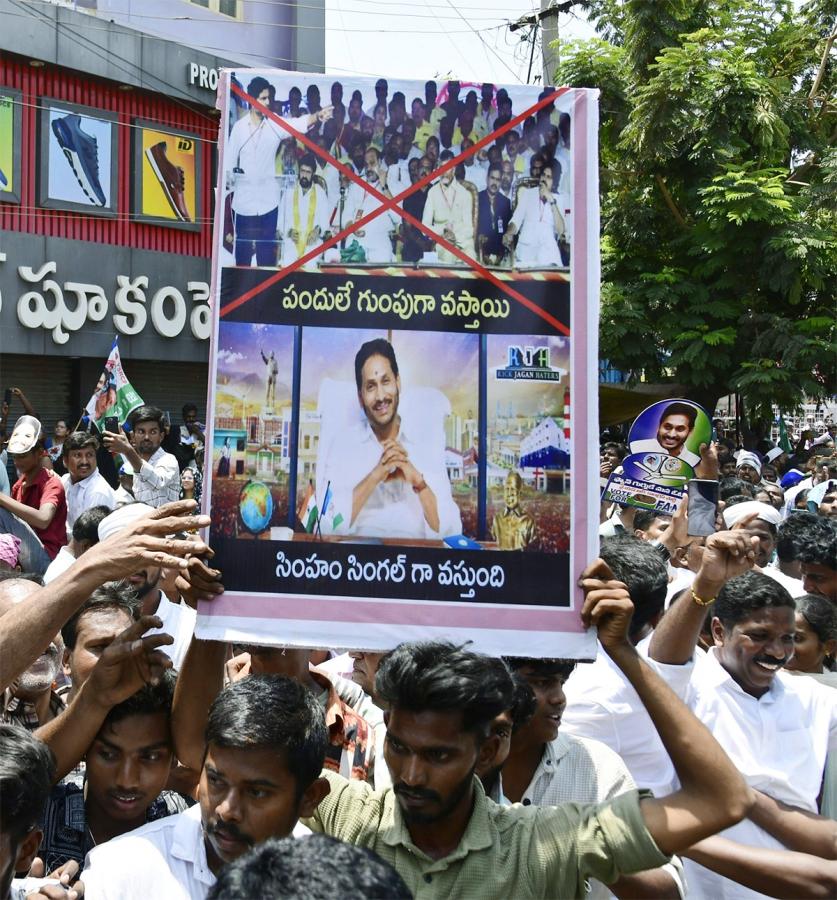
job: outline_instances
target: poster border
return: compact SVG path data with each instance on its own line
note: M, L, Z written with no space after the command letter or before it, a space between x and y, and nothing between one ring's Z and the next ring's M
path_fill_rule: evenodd
M174 126L165 126L141 117L134 117L131 122L132 130L132 154L131 207L132 219L137 222L185 231L198 232L202 231L203 205L203 156L201 144L204 140L198 134L187 129L179 129ZM143 190L143 159L142 138L145 130L181 137L191 138L195 144L195 210L192 222L185 222L178 219L163 218L142 212Z
M77 212L99 218L116 218L119 214L118 189L119 137L119 113L69 102L48 96L39 96L38 101L39 106L38 125L38 170L37 187L38 205L42 208ZM93 206L72 201L59 200L49 197L49 135L50 131L49 118L50 112L55 108L63 108L81 115L110 122L111 126L110 205L105 207Z

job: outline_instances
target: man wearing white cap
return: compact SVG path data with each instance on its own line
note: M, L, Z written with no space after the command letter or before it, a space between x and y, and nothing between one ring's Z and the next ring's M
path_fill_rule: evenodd
M42 465L44 450L41 423L31 415L24 415L18 419L6 448L20 476L13 486L11 496L0 494L0 530L14 534L22 540L22 563L28 570L42 574L63 545L67 543L66 528L67 506L64 490L60 478Z
M171 659L176 670L180 668L194 630L196 619L196 611L181 602L173 603L158 586L163 572L160 567L148 566L128 576L127 580L136 592L142 604L141 611L143 615L155 615L163 622L160 628L150 630L147 634L167 633L174 638L174 643L161 648ZM134 503L120 507L102 520L98 529L100 542L124 530L136 521L152 512L154 508L142 503Z
M731 529L740 523L739 529L758 539L756 550L755 564L763 573L779 583L794 597L802 596L805 592L802 582L782 573L778 568L768 565L776 547L777 529L782 520L781 513L771 505L753 500L729 505L724 509L723 516L725 527Z
M738 453L737 457L736 476L741 479L755 485L759 484L761 480L761 474L762 464L758 455L749 451L743 450Z

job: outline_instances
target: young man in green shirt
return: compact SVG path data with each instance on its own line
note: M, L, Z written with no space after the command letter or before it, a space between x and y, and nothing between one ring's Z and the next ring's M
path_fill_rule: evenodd
M634 790L603 804L566 804L556 807L501 807L488 800L474 773L478 765L493 758L499 738L489 732L492 719L510 706L513 681L501 662L445 643L403 644L383 660L376 679L376 690L387 709L386 758L394 787L381 793L327 774L332 789L306 825L341 839L370 848L395 867L417 899L445 896L467 898L584 897L588 877L610 884L622 874L662 866L671 855L743 818L752 803L752 793L711 735L639 656L627 637L633 605L624 584L615 580L604 562L599 560L586 571L582 584L586 594L582 617L586 625L597 625L601 645L633 685L645 705L676 768L682 789L661 799Z

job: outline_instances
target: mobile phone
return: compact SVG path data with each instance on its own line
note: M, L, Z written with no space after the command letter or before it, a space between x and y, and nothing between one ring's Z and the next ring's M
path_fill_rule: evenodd
M104 425L105 431L115 434L119 434L119 420L118 416L106 416L104 420Z
M4 401L6 405L10 405L12 397L12 392L10 388L6 388L4 394Z
M687 532L689 536L707 536L715 533L718 502L718 482L713 480L693 479L688 481L688 528Z
M170 412L166 411L163 416L163 422L165 427L170 428L171 426L171 419Z

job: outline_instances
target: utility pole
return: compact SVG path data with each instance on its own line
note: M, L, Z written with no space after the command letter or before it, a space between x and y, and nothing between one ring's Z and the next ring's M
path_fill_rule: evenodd
M514 32L526 26L532 26L527 39L533 42L532 53L540 25L542 40L543 62L543 86L549 86L553 84L556 69L559 63L559 50L550 46L553 42L557 42L559 35L558 17L560 13L569 11L573 6L578 5L581 0L564 0L560 2L553 0L541 0L539 12L524 16L509 25L509 31Z
M541 0L540 21L542 32L543 76L542 86L552 86L555 82L555 73L559 63L559 54L557 43L559 35L558 11L553 4L553 0ZM555 42L556 46L551 45Z

